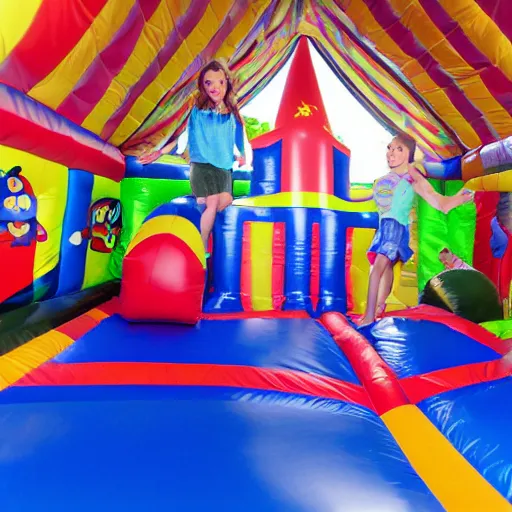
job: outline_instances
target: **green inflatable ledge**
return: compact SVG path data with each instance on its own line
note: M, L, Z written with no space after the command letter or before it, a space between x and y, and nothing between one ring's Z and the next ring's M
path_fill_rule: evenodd
M512 319L505 320L501 320L485 322L478 324L493 334L502 339L507 339L512 338Z
M190 182L186 180L154 179L142 178L128 178L121 181L121 200L123 211L123 226L121 236L110 261L110 270L116 278L121 278L122 262L123 258L129 244L139 229L145 219L155 208L176 198L191 194ZM250 189L250 180L234 180L233 185L234 197L248 196Z

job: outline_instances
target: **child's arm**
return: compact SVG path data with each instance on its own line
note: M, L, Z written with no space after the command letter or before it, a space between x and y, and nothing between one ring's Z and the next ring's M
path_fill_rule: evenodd
M409 173L413 180L412 184L416 193L426 201L433 207L446 214L453 209L472 200L472 195L468 190L463 189L454 196L444 196L436 192L432 186L428 181L418 170L411 166Z

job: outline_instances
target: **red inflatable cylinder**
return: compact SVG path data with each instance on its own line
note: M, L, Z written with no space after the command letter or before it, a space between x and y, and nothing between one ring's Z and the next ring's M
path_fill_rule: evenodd
M124 258L120 297L120 315L127 320L134 322L168 322L195 325L201 317L206 272L203 264L189 244L173 233L156 233L147 237L141 236L129 250Z

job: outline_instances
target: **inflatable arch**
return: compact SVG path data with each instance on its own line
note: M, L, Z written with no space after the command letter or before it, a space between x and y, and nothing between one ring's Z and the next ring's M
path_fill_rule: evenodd
M197 0L34 0L0 5L0 465L1 510L91 510L131 509L312 511L331 510L510 510L512 501L512 418L507 405L511 390L512 173L512 27L505 3L476 0L403 1ZM365 254L379 221L370 187L350 184L351 149L334 138L311 59L313 47L350 92L391 133L406 131L418 141L418 159L436 191L451 196L464 186L475 191L475 200L445 215L418 199L411 220L413 260L395 270L395 284L382 319L360 330L353 321L364 311L370 267ZM233 171L233 204L217 216L207 258L200 237L201 207L191 195L188 166L168 156L144 166L137 159L175 140L184 130L199 69L212 58L225 58L238 81L240 105L248 104L292 58L274 130L252 139L253 171ZM472 268L444 272L438 253L446 247Z

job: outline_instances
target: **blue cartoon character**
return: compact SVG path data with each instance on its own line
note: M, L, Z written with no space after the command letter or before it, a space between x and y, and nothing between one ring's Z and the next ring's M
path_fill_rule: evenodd
M0 170L0 243L10 243L10 247L23 246L30 246L34 241L43 242L47 240L47 231L37 222L37 200L34 194L31 186L27 179L21 176L22 168L19 166L15 166L7 172Z
M90 240L90 248L94 251L104 253L111 253L120 237L122 223L121 208L121 204L119 200L110 198L102 198L91 205L89 209L89 225L81 231L77 231L72 234L69 240L71 244L78 246L85 240Z

